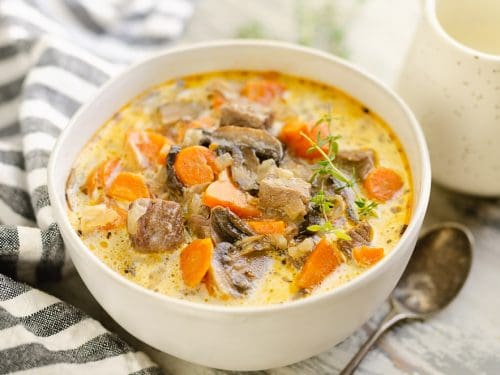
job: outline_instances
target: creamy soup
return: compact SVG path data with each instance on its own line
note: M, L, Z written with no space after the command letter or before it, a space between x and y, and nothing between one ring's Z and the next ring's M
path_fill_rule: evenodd
M279 303L331 290L360 275L387 255L398 242L409 221L412 197L411 176L406 157L398 140L387 124L367 107L337 89L306 80L272 72L244 72L211 73L171 80L147 90L122 108L101 127L80 153L67 184L68 215L74 228L86 246L108 266L126 278L144 287L166 295L198 302L232 305L261 305Z

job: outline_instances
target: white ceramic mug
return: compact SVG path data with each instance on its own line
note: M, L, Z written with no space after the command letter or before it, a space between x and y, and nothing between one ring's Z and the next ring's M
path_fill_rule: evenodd
M500 196L500 64L500 0L426 0L422 17L398 81L397 89L416 114L424 130L430 150L434 180L440 184L458 191L483 196Z

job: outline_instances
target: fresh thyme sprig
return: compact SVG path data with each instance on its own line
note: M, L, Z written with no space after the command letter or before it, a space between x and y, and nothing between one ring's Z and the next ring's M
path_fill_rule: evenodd
M338 145L337 141L341 137L330 134L322 139L318 131L317 141L312 140L308 135L303 132L300 132L301 136L305 138L312 146L308 149L309 153L316 151L320 153L323 158L316 163L312 179L319 175L320 176L329 175L338 180L344 183L348 186L353 186L353 181L343 174L344 173L333 164L335 158L338 151ZM326 145L328 145L328 153L322 148Z
M360 198L356 200L355 199L355 203L358 208L358 212L360 216L365 218L372 217L378 217L376 210L378 204L377 202L368 200L364 198Z
M330 176L343 183L347 186L352 186L353 182L341 171L333 164L339 148L338 143L340 136L333 135L331 131L333 117L330 113L326 113L318 119L313 128L319 126L325 122L328 126L328 135L323 137L320 131L317 132L316 141L303 132L300 133L311 145L307 151L309 153L317 151L323 158L316 162L311 180L313 180L318 176ZM335 198L327 195L323 188L311 198L311 202L318 207L324 218L324 223L320 225L318 224L310 225L307 229L312 232L334 233L337 238L347 240L351 239L349 235L343 229L334 227L330 221L328 216L335 203Z
M319 207L322 213L329 214L334 206L335 205L335 201L334 197L328 196L327 196L323 190L321 190L312 197L311 198L311 203L315 204L318 208Z
M339 147L338 142L341 136L332 135L331 129L333 117L330 113L326 113L318 119L313 128L324 123L328 124L328 135L323 137L319 131L317 132L316 141L303 132L299 133L312 145L308 150L309 153L317 151L323 158L316 163L311 181L320 176L330 176L339 181L346 184L340 188L351 187L354 185L354 181L346 176L341 170L334 165L334 161L337 155ZM350 236L343 229L334 227L330 221L328 216L335 204L335 198L326 194L322 185L321 189L311 198L311 202L318 207L324 218L324 223L320 225L318 224L310 225L307 229L312 232L334 233L340 239L351 240ZM358 211L359 216L364 218L377 217L376 210L378 203L359 196L355 201Z

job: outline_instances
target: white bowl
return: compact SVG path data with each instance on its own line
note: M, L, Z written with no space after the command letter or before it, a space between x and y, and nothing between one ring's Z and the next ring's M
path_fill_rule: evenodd
M268 41L219 41L168 50L135 65L106 84L91 101L77 113L60 137L51 156L48 173L49 193L55 216L71 258L84 282L98 302L124 329L151 346L185 360L212 367L233 370L257 370L287 365L307 358L327 350L344 339L364 323L388 296L402 273L413 250L429 199L431 175L428 151L419 125L411 112L401 99L383 84L345 61L323 52L284 43ZM198 73L223 70L272 70L306 78L337 87L361 101L388 122L400 139L409 158L414 185L414 201L412 218L406 231L396 247L379 263L354 280L330 292L282 304L257 307L228 307L190 302L166 296L146 289L127 280L108 267L86 248L68 221L65 197L65 185L72 165L80 151L98 128L123 105L147 88L172 78Z

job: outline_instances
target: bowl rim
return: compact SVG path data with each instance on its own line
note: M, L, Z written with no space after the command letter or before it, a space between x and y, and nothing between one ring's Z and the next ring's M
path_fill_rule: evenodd
M83 256L89 258L93 265L98 268L124 287L132 288L136 293L143 293L161 303L173 304L177 307L213 313L220 313L234 315L257 314L299 308L324 301L328 299L341 296L363 286L379 275L402 250L402 248L413 236L417 236L426 211L430 196L431 178L430 160L427 145L421 128L415 116L403 100L389 87L371 74L343 59L323 51L286 42L270 40L252 40L224 39L167 48L135 63L121 71L98 89L91 99L81 106L79 110L75 113L59 137L50 156L47 173L49 196L55 219L61 230L69 241L67 247L73 246L73 250L81 252ZM337 65L341 65L357 74L377 87L381 94L386 95L401 108L406 116L415 136L419 151L419 162L421 166L421 182L418 201L415 206L407 228L395 247L381 261L352 280L340 286L325 292L311 295L306 298L265 305L223 305L191 301L159 293L144 287L129 280L112 269L99 259L93 252L88 249L72 227L67 216L65 203L62 199L58 199L55 189L55 179L58 156L67 139L72 137L79 118L98 97L118 80L122 80L139 66L153 59L190 51L226 47L243 47L269 47L277 49L286 49L328 60Z

